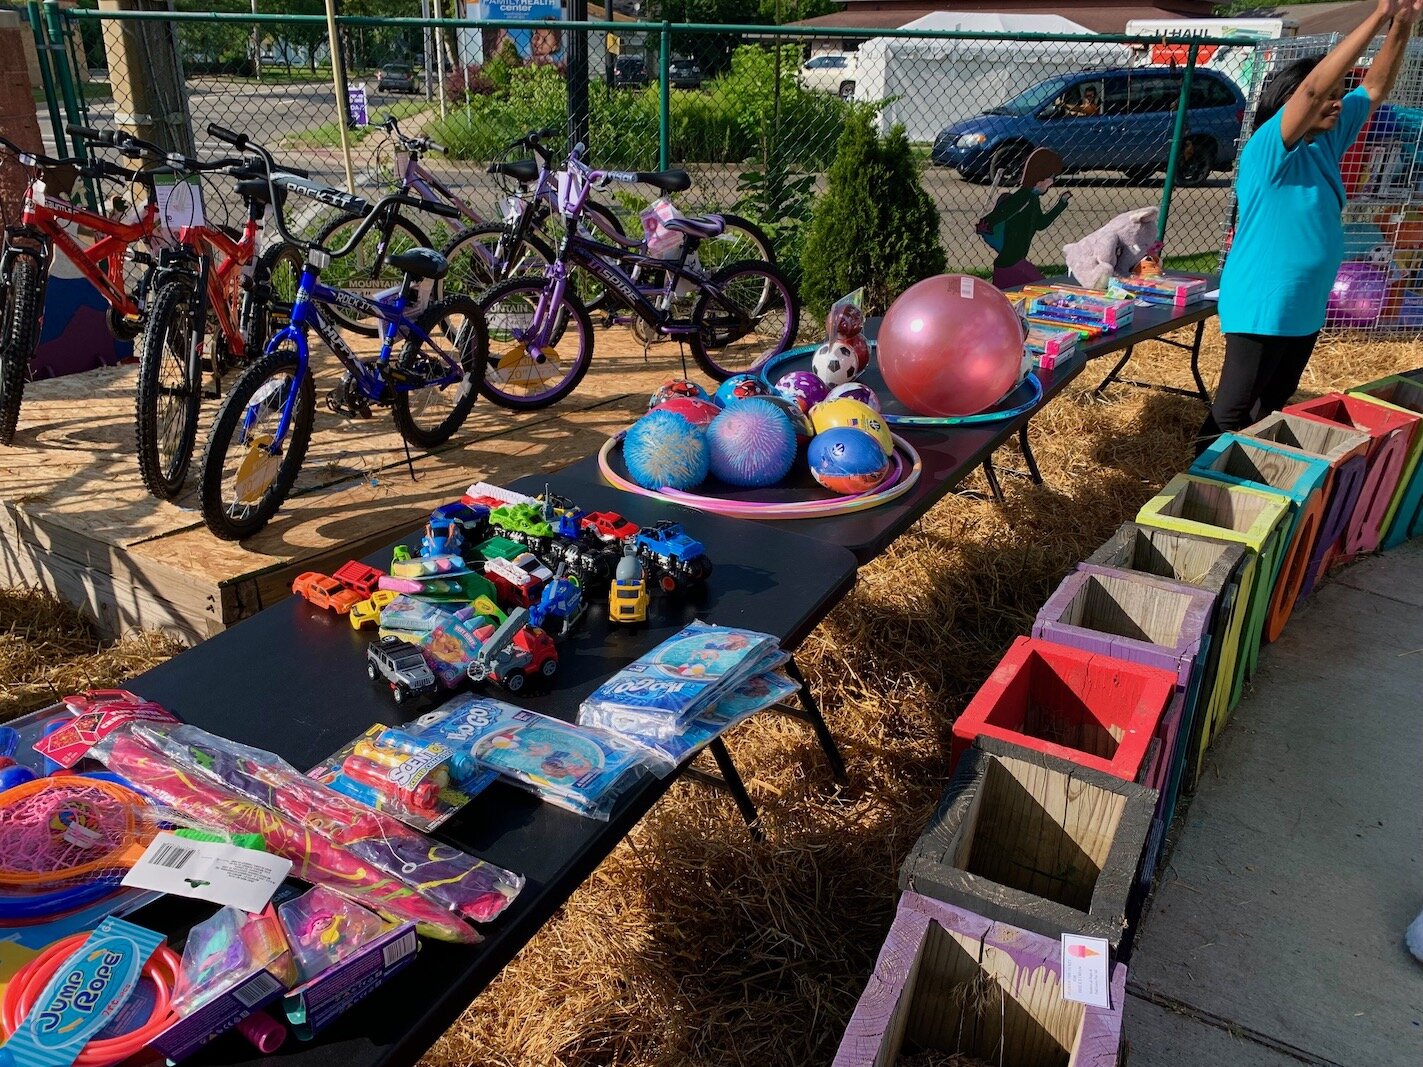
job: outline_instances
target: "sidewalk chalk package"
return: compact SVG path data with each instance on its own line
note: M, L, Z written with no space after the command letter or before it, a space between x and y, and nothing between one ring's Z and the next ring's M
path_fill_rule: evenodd
M651 768L646 750L611 732L567 723L490 698L466 696L454 700L417 721L412 730L422 738L437 740L454 751L450 769L455 783L483 770L492 770L550 802L589 817L606 820L619 798Z

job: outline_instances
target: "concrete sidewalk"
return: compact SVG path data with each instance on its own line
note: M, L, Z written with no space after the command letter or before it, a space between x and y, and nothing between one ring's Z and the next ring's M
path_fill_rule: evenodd
M1292 1067L1299 1063L1352 1067L1415 1067L1423 1063L1423 967L1403 948L1402 932L1423 907L1423 544L1416 542L1346 569L1300 606L1282 638L1263 652L1258 674L1206 764L1203 780L1146 915L1130 965L1125 1022L1132 1067Z

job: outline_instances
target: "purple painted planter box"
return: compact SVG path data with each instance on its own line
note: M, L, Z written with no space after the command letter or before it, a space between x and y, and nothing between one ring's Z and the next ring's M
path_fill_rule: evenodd
M1119 962L1111 968L1109 1009L1086 1006L1061 999L1061 942L908 891L901 897L897 913L866 989L857 1006L834 1061L834 1067L891 1067L908 1048L964 1053L988 1063L1030 1067L1115 1067L1119 1060L1127 967Z

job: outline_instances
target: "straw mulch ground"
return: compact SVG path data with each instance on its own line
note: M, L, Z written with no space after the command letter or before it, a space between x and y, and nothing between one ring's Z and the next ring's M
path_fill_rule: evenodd
M952 720L1014 637L1025 632L1053 586L1189 460L1189 442L1203 414L1197 401L1117 385L1101 403L1089 391L1106 368L1093 367L1080 389L1067 393L1034 420L1033 440L1046 486L1006 477L1007 506L953 496L860 575L859 585L807 642L799 654L848 761L852 784L835 791L809 730L795 721L764 717L738 729L728 743L762 812L767 839L753 844L728 800L700 787L677 785L422 1062L428 1067L597 1065L798 1067L829 1062L893 914L897 869L944 786ZM72 633L79 623L36 596L0 594L0 717L85 685L113 684L170 651L158 638L134 638L108 650ZM1423 363L1412 343L1322 345L1301 388L1309 396ZM1138 376L1186 384L1185 354L1146 345L1130 369ZM1218 334L1208 340L1206 379L1213 382L1221 351Z

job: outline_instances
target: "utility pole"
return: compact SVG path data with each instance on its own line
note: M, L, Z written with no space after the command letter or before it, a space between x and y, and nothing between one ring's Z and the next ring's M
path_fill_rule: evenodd
M582 143L587 147L589 134L589 68L587 31L580 29L569 31L567 53L567 89L568 95L569 133L572 143ZM568 21L576 23L588 21L588 0L568 0ZM605 0L607 17L611 20L611 0Z

